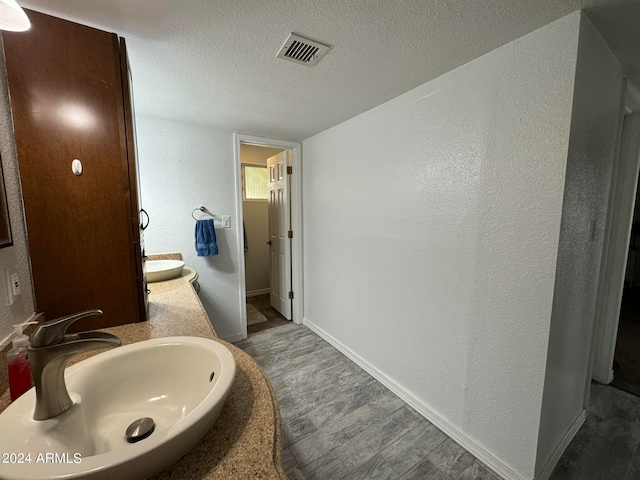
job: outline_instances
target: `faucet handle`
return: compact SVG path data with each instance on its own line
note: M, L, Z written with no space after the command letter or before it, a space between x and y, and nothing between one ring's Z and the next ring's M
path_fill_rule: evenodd
M57 344L63 341L68 327L77 320L88 316L104 314L101 309L92 309L67 316L43 322L37 325L30 337L30 343L32 348L39 348Z

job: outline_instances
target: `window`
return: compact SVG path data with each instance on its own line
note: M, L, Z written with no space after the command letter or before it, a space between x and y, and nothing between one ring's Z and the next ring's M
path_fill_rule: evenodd
M242 168L243 194L243 200L267 200L269 195L268 188L268 175L266 166L261 166L243 165Z

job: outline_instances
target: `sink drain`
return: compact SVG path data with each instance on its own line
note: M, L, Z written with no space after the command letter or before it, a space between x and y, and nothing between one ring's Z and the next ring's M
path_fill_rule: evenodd
M155 427L155 423L152 418L144 417L137 420L130 424L126 431L126 438L129 443L135 443L144 439L148 437L154 431Z

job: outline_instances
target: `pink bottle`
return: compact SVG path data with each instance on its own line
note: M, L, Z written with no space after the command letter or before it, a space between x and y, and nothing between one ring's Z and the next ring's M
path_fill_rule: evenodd
M26 322L22 324L14 325L15 331L15 336L12 341L12 349L7 353L8 375L9 380L11 401L15 400L27 391L33 386L33 382L31 370L28 358L28 352L27 347L29 343L29 339L23 332L23 328L30 324L34 324L38 322Z

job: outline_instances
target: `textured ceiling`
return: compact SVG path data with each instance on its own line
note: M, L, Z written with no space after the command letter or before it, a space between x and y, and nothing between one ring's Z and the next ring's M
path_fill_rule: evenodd
M640 0L268 0L23 0L21 6L118 33L127 39L134 81L136 108L142 114L215 125L249 133L301 140L365 111L579 8L585 8L628 70L640 77ZM332 50L315 66L310 68L274 58L290 31L332 46Z

